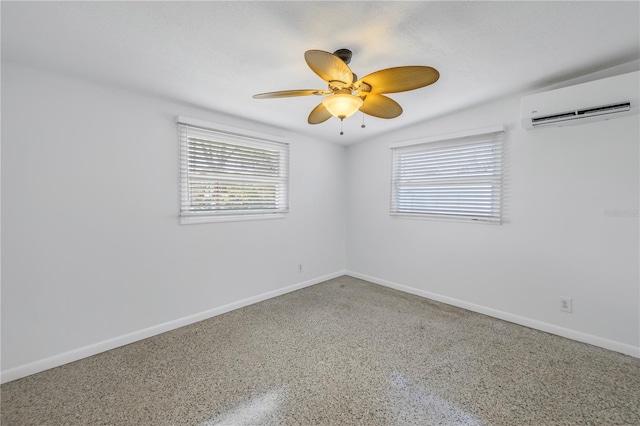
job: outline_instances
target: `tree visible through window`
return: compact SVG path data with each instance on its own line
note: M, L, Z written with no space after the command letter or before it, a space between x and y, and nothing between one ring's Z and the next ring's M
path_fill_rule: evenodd
M181 154L181 223L188 223L227 219L266 218L288 212L288 144L220 132L180 123Z

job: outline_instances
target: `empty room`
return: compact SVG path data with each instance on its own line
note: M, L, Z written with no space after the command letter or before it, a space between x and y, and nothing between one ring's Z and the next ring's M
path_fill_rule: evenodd
M73 2L1 1L1 21L1 425L640 425L640 2L329 1Z

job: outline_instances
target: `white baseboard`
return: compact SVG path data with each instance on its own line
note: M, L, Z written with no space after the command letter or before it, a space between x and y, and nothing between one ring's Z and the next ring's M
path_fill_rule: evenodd
M258 295L205 311L167 322L93 344L16 367L0 372L0 384L12 381L97 354L191 324L240 308L250 305L325 281L348 274L343 270Z
M547 323L456 299L348 270L343 270L268 292L205 311L137 331L66 352L0 372L0 383L5 383L75 361L194 323L240 308L247 306L344 275L347 275L408 293L445 303L507 321L567 338L618 352L635 357L640 359L640 348L630 345L610 340Z
M638 358L640 358L640 347L635 346L611 340L544 322L528 318L464 301L385 280L348 270L345 275L347 275L401 291L434 300L510 322L581 342L618 352Z

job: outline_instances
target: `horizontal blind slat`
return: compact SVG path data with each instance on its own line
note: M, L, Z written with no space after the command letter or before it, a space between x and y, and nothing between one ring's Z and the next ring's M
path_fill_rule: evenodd
M470 149L451 151L427 152L408 154L398 153L398 160L402 162L418 162L424 160L434 160L452 158L460 158L477 156L489 153L500 152L501 148L494 146L489 146L471 150Z

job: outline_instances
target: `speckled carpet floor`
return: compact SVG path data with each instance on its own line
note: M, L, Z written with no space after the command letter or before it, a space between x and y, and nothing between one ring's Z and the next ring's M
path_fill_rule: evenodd
M640 360L348 277L341 277L101 354L2 385L1 390L1 425L484 425L640 425Z

